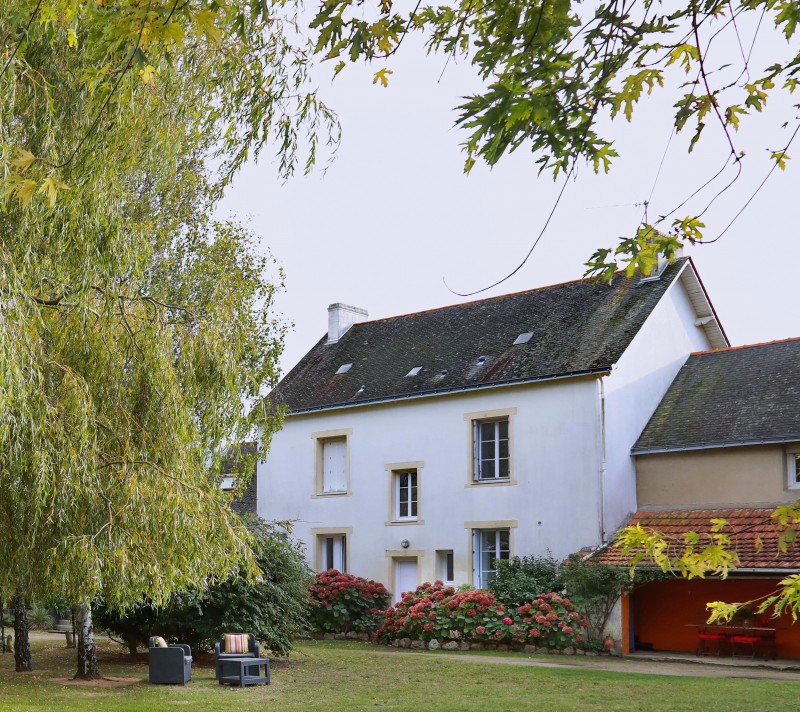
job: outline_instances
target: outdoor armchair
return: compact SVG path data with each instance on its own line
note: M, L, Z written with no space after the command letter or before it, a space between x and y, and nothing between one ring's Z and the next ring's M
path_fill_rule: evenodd
M185 684L192 679L192 658L190 645L182 644L175 644L164 647L156 646L156 636L149 638L149 682L153 684Z
M216 642L214 646L215 658L215 667L217 672L218 679L222 668L217 663L226 659L249 657L256 658L260 658L260 646L254 634L234 634L237 635L247 635L247 652L226 652L225 638Z

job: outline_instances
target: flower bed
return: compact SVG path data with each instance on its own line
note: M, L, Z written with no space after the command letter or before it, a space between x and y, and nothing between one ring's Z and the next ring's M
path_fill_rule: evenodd
M319 633L336 633L371 632L381 625L385 609L390 599L390 595L382 583L329 569L314 576L309 587L310 599L310 620L312 631Z
M404 647L460 649L494 646L501 646L505 649L522 649L526 646L551 650L579 649L585 641L583 631L587 622L575 609L570 600L557 593L546 593L521 606L509 609L498 603L491 593L482 590L458 591L437 581L423 584L413 592L404 593L401 601L386 611L383 625L375 635L380 643L400 645Z

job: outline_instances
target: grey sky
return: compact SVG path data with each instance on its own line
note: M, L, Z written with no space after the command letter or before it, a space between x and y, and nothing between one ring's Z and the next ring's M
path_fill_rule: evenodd
M222 211L249 218L252 228L285 268L287 289L278 302L279 309L295 326L288 336L282 365L285 372L327 331L327 304L339 301L366 308L374 319L467 301L447 290L442 278L456 291L472 291L489 285L518 265L542 227L560 186L547 175L538 176L531 153L523 147L491 170L479 164L468 177L463 174L462 132L452 128L458 99L478 86L470 66L451 62L438 82L445 59L429 57L412 45L389 65L394 72L386 89L371 84L372 73L381 66L349 68L332 84L322 79L322 94L341 117L345 135L337 156L324 179L319 172L281 184L268 157L244 169L225 200ZM689 250L732 343L739 344L800 336L800 301L797 296L800 259L800 144L788 153L798 156L784 173L776 171L756 199L718 243ZM583 265L596 247L615 244L617 237L634 231L648 197L671 130L673 93L663 92L637 109L632 125L619 120L611 127L620 156L608 176L596 176L584 165L566 191L554 218L528 264L503 285L471 299L527 289L582 277ZM783 148L798 112L785 101L753 119L746 117L747 129L735 137L738 149L747 152L743 176L707 213L708 237L714 237L750 196L769 168L767 148ZM673 139L649 208L650 218L672 209L719 169L726 154L726 141L718 126L709 120L701 147L688 157L686 151L690 131ZM680 214L695 210L728 182L722 178ZM755 54L753 65L766 66L772 58ZM779 129L785 119L792 120L788 129Z

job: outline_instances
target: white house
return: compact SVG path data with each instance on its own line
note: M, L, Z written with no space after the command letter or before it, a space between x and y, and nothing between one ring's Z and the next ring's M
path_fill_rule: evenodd
M650 278L618 276L610 287L583 280L392 318L368 321L365 311L339 304L329 306L329 331L281 382L274 397L289 410L283 429L274 436L267 460L258 466L258 512L267 519L295 520L294 534L306 544L310 564L316 571L332 567L382 581L397 595L428 579L485 585L493 574L494 560L549 551L556 557L605 542L636 508L636 483L631 448L690 352L729 345L690 259L679 259Z

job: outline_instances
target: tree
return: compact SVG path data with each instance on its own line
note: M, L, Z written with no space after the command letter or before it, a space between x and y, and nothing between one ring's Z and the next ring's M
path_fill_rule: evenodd
M0 4L0 256L4 276L0 330L0 440L5 455L0 473L0 586L30 595L63 597L77 604L80 628L78 677L97 676L90 607L100 594L109 606L124 608L144 598L163 605L177 589L197 588L237 570L257 574L249 533L228 509L228 496L217 487L223 447L260 431L264 445L280 423L281 413L247 407L275 381L283 331L270 312L275 284L242 225L208 221L216 200L238 165L272 139L285 176L295 170L307 132L306 168L314 162L319 134L336 140L336 120L305 86L307 57L287 39L293 31L292 5L260 3L86 2L79 0L6 0Z
M334 76L350 62L363 60L380 63L373 82L388 85L391 59L411 32L423 34L429 51L468 58L486 87L468 98L458 107L457 123L465 132L466 172L480 159L493 166L505 155L526 144L531 149L541 170L569 179L582 159L596 172L608 172L617 156L613 139L602 127L610 119L632 119L637 103L652 92L670 85L675 97L674 131L692 130L691 151L709 124L725 135L729 150L717 177L724 182L740 174L746 157L736 147L735 133L748 114L762 111L770 95L777 91L794 92L800 80L800 53L794 40L800 14L796 0L685 0L675 3L605 0L587 5L576 0L467 0L435 5L420 3L398 6L390 0L364 4L355 0L327 0L321 4L311 26L316 33L316 51L326 59L335 60ZM671 258L680 244L707 242L702 208L685 215L677 214L681 206L652 222L644 217L635 234L622 239L616 249L598 249L588 262L588 274L610 281L620 263L631 273L637 268L649 275L660 253ZM785 48L770 45L771 65L765 68L751 67L750 58L760 30L771 23L790 41ZM789 147L800 131L794 117L787 117L792 123L787 137L776 132L769 147L775 168L785 169ZM741 49L730 65L728 57L717 54L725 34ZM756 29L748 53L739 30L747 22Z
M96 617L98 625L121 638L134 655L138 646L147 646L150 635L162 635L172 640L189 644L193 650L208 650L227 632L245 630L254 634L264 646L278 655L287 655L292 648L293 640L307 627L308 583L310 575L303 553L297 544L288 537L284 528L257 518L251 518L246 522L254 537L253 548L262 574L254 580L248 580L243 576L236 576L215 584L204 590L190 590L174 594L168 605L160 609L145 604L124 612L100 607Z

